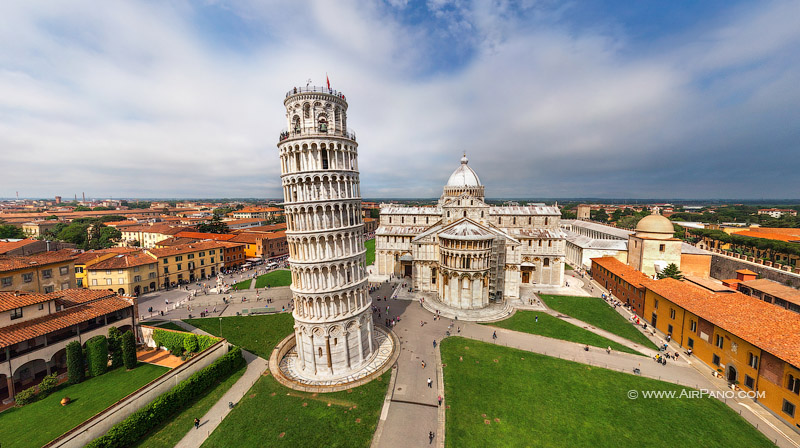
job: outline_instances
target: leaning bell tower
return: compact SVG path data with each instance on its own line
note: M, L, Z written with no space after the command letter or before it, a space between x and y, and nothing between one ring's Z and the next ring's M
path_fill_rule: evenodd
M297 358L295 362L305 377L323 380L349 376L366 365L377 349L373 326L366 265L356 141L354 132L347 127L347 102L343 94L329 88L306 87L292 89L285 96L287 127L280 134L279 148L292 282Z

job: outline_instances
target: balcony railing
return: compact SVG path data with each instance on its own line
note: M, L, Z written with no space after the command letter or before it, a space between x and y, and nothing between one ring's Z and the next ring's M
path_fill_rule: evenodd
M293 128L291 129L285 128L280 132L279 141L281 141L301 136L335 136L347 138L356 142L356 134L352 129L344 130L335 130L326 125L321 124L313 128Z
M314 86L307 86L305 87L296 87L286 93L286 98L290 97L289 96L301 93L321 93L333 95L338 97L346 101L344 94L336 90L330 89L326 87Z

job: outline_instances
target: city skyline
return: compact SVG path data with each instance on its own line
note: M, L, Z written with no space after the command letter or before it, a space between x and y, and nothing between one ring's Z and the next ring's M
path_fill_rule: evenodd
M277 137L285 125L279 105L286 91L307 81L325 86L326 78L355 105L350 111L361 150L362 193L365 198L436 197L464 151L488 189L486 197L748 199L800 197L800 190L789 181L800 167L796 123L800 117L800 62L789 56L800 41L793 19L800 11L797 4L788 2L736 3L711 2L681 7L646 2L632 6L609 2L590 6L500 3L491 9L456 2L392 3L326 5L322 2L265 6L258 3L187 5L125 4L105 11L88 2L42 8L18 2L0 6L9 24L0 31L0 166L5 167L0 196L50 197L98 190L106 197L153 198L280 197Z

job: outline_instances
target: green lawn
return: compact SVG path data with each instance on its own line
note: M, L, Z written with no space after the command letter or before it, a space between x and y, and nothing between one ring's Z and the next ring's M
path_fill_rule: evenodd
M188 319L184 321L216 336L225 337L229 342L255 354L263 358L268 359L275 345L286 336L293 333L294 320L290 313L280 313L282 314L247 316L222 317L222 331L220 335L220 318Z
M127 371L123 368L116 369L98 377L89 379L81 383L64 387L43 399L22 407L16 407L0 413L0 439L3 448L22 447L40 447L126 396L169 370L164 367L141 363L133 371ZM69 396L73 402L66 406L61 406L60 401L64 396Z
M165 322L154 326L159 328L173 330L179 331L186 332L186 330L175 323L173 322Z
M365 241L366 253L366 265L368 266L374 264L375 258L375 238Z
M240 369L210 388L206 394L187 407L181 412L140 440L134 447L158 447L169 448L173 447L185 436L188 431L193 430L193 418L201 418L230 388L246 371L246 366L242 366Z
M266 288L267 286L274 287L287 286L291 285L291 272L288 270L276 270L263 275L256 277L256 284L255 288Z
M245 290L250 289L252 279L248 279L241 281L231 285L231 289L236 290Z
M207 447L229 447L233 448L262 446L309 447L368 447L370 443L378 421L388 384L390 373L386 374L364 385L348 391L319 394L305 393L289 389L281 385L271 376L262 376L202 446Z
M446 396L446 446L451 447L662 447L666 448L725 447L774 447L760 432L720 401L712 398L628 399L628 390L659 390L679 392L686 388L668 383L509 348L456 337L443 339L441 348Z
M552 309L560 313L565 314L622 337L648 348L657 349L656 345L645 336L642 332L605 302L603 299L595 297L584 297L541 295L541 299Z
M566 263L565 262L565 266L564 268L565 270L569 270L571 271L575 269L570 265Z
M550 315L540 312L518 310L513 316L502 321L492 323L489 325L543 336L603 348L610 346L613 350L640 355L642 354L632 349ZM538 322L534 319L538 316Z

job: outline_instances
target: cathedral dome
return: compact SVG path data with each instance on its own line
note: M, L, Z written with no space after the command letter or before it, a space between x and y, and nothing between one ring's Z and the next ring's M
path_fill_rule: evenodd
M481 186L481 184L477 174L468 165L468 160L465 154L461 160L461 165L452 173L447 182L446 187L476 187Z
M646 216L639 221L635 229L637 235L641 235L645 234L652 237L671 238L674 233L673 223L667 218L661 215L654 214Z

